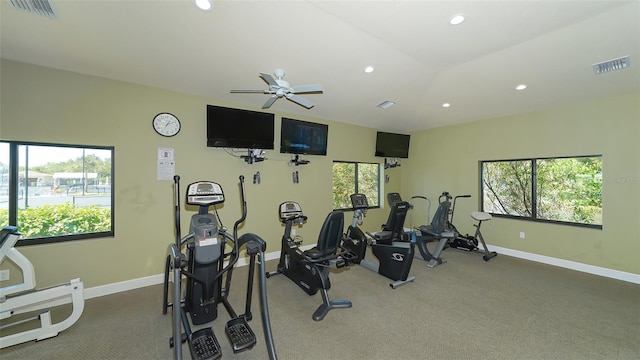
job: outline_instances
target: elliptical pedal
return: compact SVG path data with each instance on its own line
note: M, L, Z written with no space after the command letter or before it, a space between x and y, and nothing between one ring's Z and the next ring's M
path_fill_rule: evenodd
M221 358L222 352L219 344L211 328L203 328L191 334L191 338L188 341L191 354L193 360L213 360Z
M231 343L233 348L233 352L235 353L252 348L256 343L256 337L254 333L249 326L245 318L241 316L228 321L225 327L225 331Z

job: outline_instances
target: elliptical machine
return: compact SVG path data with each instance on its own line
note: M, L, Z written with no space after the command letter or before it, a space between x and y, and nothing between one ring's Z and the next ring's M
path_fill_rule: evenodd
M385 230L372 234L367 233L369 237L358 227L363 223L368 207L368 201L365 194L356 193L350 196L354 212L352 223L347 230L346 237L343 242L343 246L355 253L358 257L353 261L364 267L395 281L388 285L393 289L415 280L415 276L408 276L411 267L414 255L414 244L410 242L399 241L401 234L393 234L397 230ZM389 199L392 208L389 218L400 221L395 227L403 228L404 218L409 206L407 202L397 201L396 193L391 193ZM371 251L378 260L379 264L373 263L365 259L367 246L371 246Z
M242 205L242 217L234 223L233 235L228 234L217 213L216 205L224 202L224 194L220 185L209 181L201 181L190 184L186 192L186 204L199 206L198 213L191 216L189 234L182 239L180 233L180 203L179 176L174 176L175 221L176 225L176 242L168 246L164 282L163 307L162 312L166 315L168 307L172 307L173 336L170 340L170 345L174 350L174 359L182 360L182 342L188 342L192 360L219 359L222 355L222 350L212 328L208 327L192 332L191 325L202 325L217 319L217 307L220 302L224 305L231 318L225 326L225 332L232 346L234 353L252 348L257 342L255 334L247 323L252 318L251 303L256 256L260 265L259 278L262 321L266 343L270 359L277 359L273 341L267 304L264 253L267 244L257 235L248 233L238 237L237 228L246 218L247 210L244 187L244 176L239 176ZM240 246L245 246L250 258L245 313L240 315L236 313L227 299L230 289L233 269L239 257ZM173 302L168 301L170 271L173 273ZM186 276L186 291L182 300L182 275ZM209 212L209 206L214 206L216 217ZM232 246L230 252L224 252L228 244ZM187 254L182 253L183 246L187 249ZM228 257L228 264L224 267L224 262ZM225 286L223 287L223 275L225 275Z
M279 217L285 228L281 243L280 257L276 271L266 273L267 278L282 273L290 279L309 295L315 295L320 289L323 302L312 315L312 319L321 322L330 310L342 308L352 308L352 303L348 300L329 300L328 291L331 286L329 274L331 268L342 268L349 265L353 261L355 254L344 250L340 245L343 234L344 214L339 211L333 211L327 217L321 229L317 244L313 248L303 251L300 247L302 239L292 237L292 228L294 224L300 226L307 220L298 202L288 201L279 205Z
M497 252L493 251L489 251L480 230L481 225L483 221L488 221L492 219L491 214L484 212L473 212L469 215L475 220L479 222L473 226L476 227L475 235L471 236L468 234L462 236L453 223L453 220L456 202L458 198L470 198L472 195L459 195L454 197L453 198L453 205L449 212L449 216L447 220L447 227L453 231L456 235L454 239L453 237L447 244L449 247L470 252L479 250L479 239L484 251L483 260L488 261L497 256ZM439 196L439 202L450 201L453 197L446 191Z

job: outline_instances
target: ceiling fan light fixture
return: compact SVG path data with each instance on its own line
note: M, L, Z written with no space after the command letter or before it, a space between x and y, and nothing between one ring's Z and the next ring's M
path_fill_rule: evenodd
M377 107L382 109L386 109L390 107L395 105L395 102L387 100L377 105Z

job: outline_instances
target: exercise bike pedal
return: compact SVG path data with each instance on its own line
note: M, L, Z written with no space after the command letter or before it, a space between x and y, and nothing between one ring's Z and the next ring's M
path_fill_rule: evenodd
M254 333L249 326L245 318L243 317L239 317L229 320L225 327L225 331L232 345L234 353L249 349L256 344L256 337Z
M217 340L211 328L204 328L192 333L189 342L189 346L191 354L193 360L213 360L221 358L222 354L220 345Z

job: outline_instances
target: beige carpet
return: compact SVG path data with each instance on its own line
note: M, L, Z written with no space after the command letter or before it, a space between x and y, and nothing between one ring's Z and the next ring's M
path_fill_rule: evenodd
M310 297L282 274L267 280L270 312L276 349L279 359L618 359L640 359L640 286L500 255L487 263L479 255L448 249L443 253L448 262L430 270L421 259L415 259L411 272L416 281L392 290L389 279L357 265L331 275L332 288L329 292L331 299L351 299L353 308L331 311L323 321L314 322L310 316L321 302L320 293ZM84 313L76 324L55 338L22 344L0 351L1 359L172 359L173 353L168 344L171 333L171 315L161 315L162 286L158 285L118 294L87 300ZM254 291L253 320L249 323L258 336L258 344L251 350L234 355L223 331L228 316L223 306L219 307L220 317L211 324L223 348L223 359L267 359L257 295ZM243 312L247 267L236 269L230 299L237 312ZM184 359L190 359L188 346L184 345ZM276 261L267 263L268 270L276 269Z

